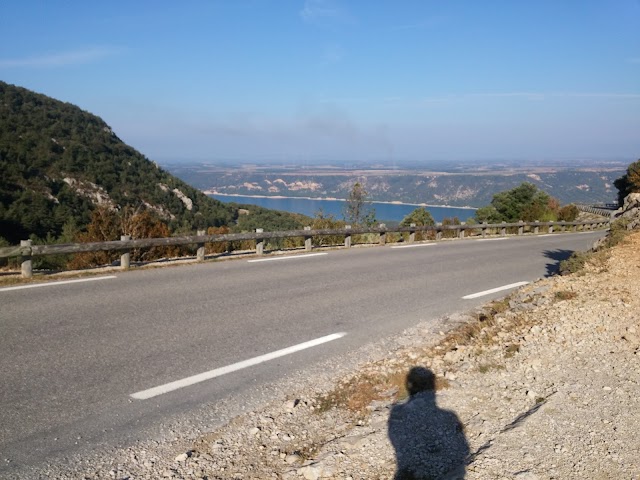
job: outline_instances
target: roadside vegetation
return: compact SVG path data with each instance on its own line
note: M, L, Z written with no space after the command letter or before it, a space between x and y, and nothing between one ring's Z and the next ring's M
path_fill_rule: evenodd
M604 264L609 255L609 250L624 241L629 234L630 222L628 218L622 217L612 222L608 235L589 252L574 252L570 258L560 263L560 271L562 274L583 273L587 265L590 264L597 268ZM640 160L630 164L625 174L614 182L614 184L618 190L619 205L622 206L625 198L629 195L635 193L640 193Z
M424 207L418 207L404 218L400 223L400 226L411 226L411 224L415 224L417 226L432 226L436 224L430 212ZM435 239L434 233L432 232L416 232L415 239L418 241ZM408 240L409 233L403 235L405 241Z
M559 201L538 188L534 184L525 182L519 186L507 191L501 192L494 195L490 205L480 208L476 211L475 220L479 223L485 222L490 223L497 223L504 222L513 223L521 220L526 222L539 221L574 221L580 212L574 204L561 207Z
M591 251L581 252L575 252L567 259L560 262L559 269L560 273L564 275L573 274L583 274L587 265L590 265L597 269L603 268L609 255L609 250L619 244L623 242L630 232L627 228L628 220L621 218L611 223L610 229L606 237L594 247Z
M632 193L640 193L640 159L629 165L625 174L614 182L615 187L618 189L618 200L619 206L622 206L625 198Z
M413 366L420 364L430 365L435 358L447 358L446 354L472 350L479 353L501 343L500 336L496 333L510 329L524 329L527 325L524 316L516 315L506 319L505 314L509 309L510 297L487 304L476 312L473 318L439 337L434 343L414 350L407 356L399 356L391 366L386 360L369 365L367 369L341 379L333 389L319 396L314 403L319 406L315 411L318 415L335 408L349 411L357 418L365 416L371 403L376 401L401 400L407 397L406 372ZM440 390L448 388L450 384L446 377L436 376L435 389ZM519 345L512 344L505 347L504 358L511 358L519 349ZM501 364L492 363L480 365L481 374L493 369L503 368ZM385 375L380 375L380 370L384 371ZM384 363L386 368L379 368Z
M193 235L196 231L209 228L215 231L243 232L262 228L266 231L299 229L311 222L308 217L251 206L223 203L207 196L164 170L118 138L102 119L73 105L0 81L0 218L0 246L16 245L22 240L31 239L34 244L55 244L117 240L123 235L141 238ZM118 258L118 253L99 252L53 257L34 258L34 268L54 270L83 268L109 264ZM158 247L132 251L132 261L143 261L193 253L192 249L181 247ZM0 266L16 264L17 260L0 260Z

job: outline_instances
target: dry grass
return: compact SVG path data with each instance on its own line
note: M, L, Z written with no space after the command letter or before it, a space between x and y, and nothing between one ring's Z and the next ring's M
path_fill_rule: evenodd
M573 299L577 297L577 295L575 292L563 290L564 291L556 291L554 295L555 299L560 301Z
M504 370L505 368L504 366L494 362L490 362L492 363L485 363L478 366L478 371L483 374L491 371L498 370Z
M400 354L391 367L383 361L377 362L367 367L367 371L359 373L342 380L330 391L316 398L315 403L318 407L315 412L320 414L335 408L345 410L357 416L363 415L374 401L396 401L404 399L408 396L406 384L407 372L418 363L428 364L438 357L442 358L447 352L469 347L473 355L480 355L484 349L501 341L496 333L504 328L519 328L525 325L526 321L520 317L511 318L508 327L499 326L495 318L509 309L509 298L490 303L487 307L477 314L475 319L452 330L434 345L420 349L412 349L412 355ZM450 387L449 381L443 377L436 375L436 391ZM507 346L504 354L507 358L514 355L521 347L517 344ZM505 368L499 364L489 363L481 366L481 371L486 371ZM385 374L377 374L376 371L385 371Z
M407 369L406 367L389 374L377 376L370 374L356 375L342 381L331 391L319 397L316 401L317 408L315 413L322 413L335 408L345 409L352 413L359 415L364 414L373 401L390 400L401 400L408 397L406 382ZM444 378L436 375L436 391L448 388L451 384Z
M504 353L505 358L510 358L514 356L520 349L520 345L518 344L510 344L505 350L505 355Z
M583 275L588 271L592 273L602 273L607 271L607 264L610 257L612 247L625 243L628 237L631 232L627 230L628 219L618 219L611 224L610 230L604 241L595 252L574 252L569 259L560 262L560 271L564 274L576 274Z

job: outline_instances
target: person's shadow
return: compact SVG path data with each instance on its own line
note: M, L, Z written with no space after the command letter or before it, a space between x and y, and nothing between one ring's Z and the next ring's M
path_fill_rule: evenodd
M455 413L438 408L435 397L435 375L428 369L421 367L413 367L408 373L406 381L409 397L406 402L394 405L389 417L388 434L396 453L397 465L395 480L407 480L464 479L466 471L466 461L469 455L469 447L463 431L463 427Z

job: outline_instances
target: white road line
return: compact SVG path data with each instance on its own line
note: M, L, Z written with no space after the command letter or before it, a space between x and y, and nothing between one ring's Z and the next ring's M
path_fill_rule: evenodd
M45 287L62 285L76 283L98 281L118 278L115 276L105 276L101 277L94 277L74 280L54 281L46 283L32 284L23 285L11 287L0 288L0 292L7 291L23 289Z
M185 387L208 380L265 362L338 339L345 336L347 332L341 332L322 337L306 342L246 360L230 365L205 372L179 380L138 392L129 395L135 399L144 400Z
M549 237L553 236L558 237L561 235L580 235L591 234L600 232L602 231L595 230L593 231L569 232L570 231L562 232L551 233L545 234L535 235L535 237Z
M588 231L584 232L559 232L547 234L535 235L535 237L550 237L554 236L555 237L559 237L563 235L574 235L589 234L596 233L596 231Z
M430 246L435 245L435 243L428 243L424 244L414 244L408 245L394 246L390 247L393 249L412 248Z
M496 241L507 240L507 238L505 237L503 238L497 238L483 239L479 239L475 241L481 242Z
M283 256L273 257L261 259L248 260L248 263L260 262L273 261L283 260L296 259L301 259L311 257L319 256L328 255L328 253L313 253L311 254L298 255L288 256Z
M519 282L488 290L468 295L462 297L462 299L472 299L502 291L518 287L528 284L529 282L525 281L521 281L523 282Z

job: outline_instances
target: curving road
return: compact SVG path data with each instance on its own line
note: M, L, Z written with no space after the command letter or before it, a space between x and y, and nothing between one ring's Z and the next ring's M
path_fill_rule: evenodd
M127 445L149 427L208 402L233 399L241 409L243 396L257 384L266 384L303 367L401 331L417 323L467 309L508 293L507 289L488 294L483 292L549 275L571 251L587 249L603 232L485 240L452 241L406 248L383 247L336 250L265 261L238 260L134 271L72 283L61 282L35 288L15 289L0 288L0 478L25 465L36 466L101 445ZM295 345L299 352L282 351ZM317 345L305 345L318 338Z

